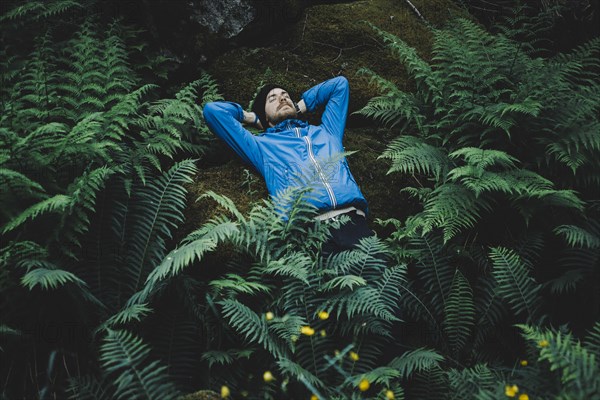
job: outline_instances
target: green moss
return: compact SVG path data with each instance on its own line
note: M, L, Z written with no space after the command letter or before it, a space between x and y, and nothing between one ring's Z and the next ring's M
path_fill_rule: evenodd
M180 397L179 400L220 400L221 396L215 392L208 390L202 390L197 392Z

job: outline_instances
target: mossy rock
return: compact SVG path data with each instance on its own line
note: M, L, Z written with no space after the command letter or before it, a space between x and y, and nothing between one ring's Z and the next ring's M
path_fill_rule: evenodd
M220 400L221 396L215 392L214 391L206 390L202 390L197 392L189 394L188 394L179 398L178 400Z
M247 107L262 81L278 82L297 96L313 85L334 76L343 75L349 79L351 90L350 113L362 108L371 97L378 95L377 88L370 84L367 78L356 73L362 68L367 67L397 84L402 90L411 88L405 69L384 45L367 22L398 36L416 49L421 56L427 59L431 51L432 33L427 26L404 1L392 0L372 0L329 5L317 5L304 9L304 16L281 32L276 32L269 47L235 49L220 56L208 67L208 71L216 78L226 98ZM461 15L461 10L450 0L413 1L428 22L435 26L442 25L450 16Z
M350 113L361 109L370 98L379 94L366 78L357 74L359 68L367 67L396 83L400 89L410 90L411 85L404 68L383 44L366 21L398 36L416 49L425 60L430 57L432 34L428 27L405 2L396 0L367 0L354 2L312 6L305 9L303 16L275 36L269 46L257 48L238 48L224 54L212 62L207 71L216 79L225 98L247 107L262 82L277 82L297 96L313 85L337 75L344 75L349 79L351 92ZM378 158L395 133L385 129L377 129L375 123L351 116L348 122L344 142L347 151L358 151L347 158L353 174L369 203L371 219L404 218L415 211L415 203L399 191L408 184L407 178L397 174L388 175L389 163ZM210 190L230 197L242 213L248 213L254 202L269 198L263 180L251 167L245 166L233 151L223 152L222 160L202 169L197 177L197 183L190 186L190 200L186 215L186 224L179 233L189 232L223 211L211 201L194 202L200 195ZM450 17L462 13L451 0L411 1L432 26L440 26ZM384 236L386 230L372 223L372 227ZM247 179L252 179L254 187L247 188Z

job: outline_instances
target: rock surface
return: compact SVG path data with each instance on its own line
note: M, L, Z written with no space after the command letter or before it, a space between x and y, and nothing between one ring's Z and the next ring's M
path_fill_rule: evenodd
M216 2L212 0L190 0L190 6L193 12L191 18L202 26L206 27L209 32L221 35L226 38L230 38L239 34L256 16L256 10L249 0L224 0Z

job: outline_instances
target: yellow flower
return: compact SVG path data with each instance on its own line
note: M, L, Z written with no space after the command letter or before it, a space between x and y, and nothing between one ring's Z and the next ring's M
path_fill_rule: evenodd
M272 320L274 317L274 313L270 311L265 314L265 319L268 321Z
M538 343L540 347L544 348L549 346L549 344L548 340L544 339L538 342Z
M526 360L521 360L520 363L521 366L526 366L528 365L528 361Z
M224 398L228 398L230 395L230 391L228 387L224 385L221 388L221 397Z
M270 371L265 371L263 375L263 380L268 383L274 380L274 377Z
M319 400L318 395L317 397L314 393L310 398L310 400Z
M518 400L529 400L529 396L526 394L525 393L521 394L518 398Z
M349 356L352 360L356 362L357 361L359 360L359 356L356 352L352 351L350 351Z
M328 319L329 317L329 313L326 311L320 311L318 314L319 319L324 320Z
M322 337L326 337L326 332L324 329L320 331L320 336Z
M301 333L308 336L312 336L315 332L315 330L309 326L303 326L301 329Z
M393 391L391 390L387 390L385 393L385 398L388 400L393 400L395 399L395 395Z
M336 357L340 355L340 351L336 349L335 351L334 349L334 354Z
M519 390L517 385L506 385L505 388L505 395L509 397L515 397L518 391Z
M363 378L359 383L358 386L359 390L365 392L363 391L367 391L369 389L370 385L369 381L367 379Z

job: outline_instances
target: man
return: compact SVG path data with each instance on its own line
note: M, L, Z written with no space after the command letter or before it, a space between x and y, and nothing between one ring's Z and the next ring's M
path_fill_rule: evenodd
M285 89L277 85L266 85L257 93L251 112L244 111L241 106L235 103L222 101L209 103L204 108L204 117L211 131L223 139L247 162L253 165L265 179L269 193L274 196L291 187L310 188L310 194L307 200L319 209L318 220L327 222L346 214L352 221L331 232L332 237L323 250L327 253L342 251L353 247L362 238L373 234L366 223L367 203L351 173L343 153L342 139L348 110L349 94L348 80L340 76L316 85L303 93L299 102L295 103ZM321 106L325 106L320 125L314 126L297 118L301 114L314 111ZM267 128L262 134L252 135L242 124Z

